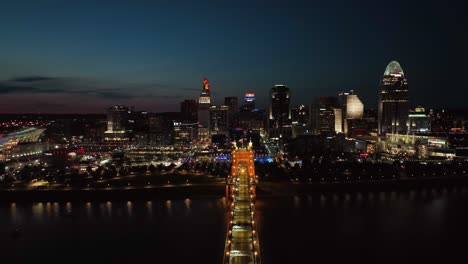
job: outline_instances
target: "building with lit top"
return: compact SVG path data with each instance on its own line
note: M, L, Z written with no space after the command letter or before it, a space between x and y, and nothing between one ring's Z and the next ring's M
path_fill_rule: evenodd
M378 111L378 132L381 136L387 133L406 133L407 129L407 124L409 109L409 105L408 84L403 69L397 61L391 61L386 68L379 86Z
M210 85L208 79L205 78L203 81L203 86L198 102L198 118L199 130L198 128L199 136L199 140L209 140L210 134L211 119L210 116L211 99L210 92Z
M246 92L244 98L244 103L241 108L243 109L240 109L244 112L248 112L253 110L254 108L255 110L255 94L252 92Z
M208 79L204 79L203 82L203 86L198 102L198 122L201 127L208 128L210 127L210 110L211 104L210 87Z

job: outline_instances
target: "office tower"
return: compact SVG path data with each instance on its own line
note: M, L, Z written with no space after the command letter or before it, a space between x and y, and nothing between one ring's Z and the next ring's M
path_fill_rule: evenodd
M212 131L217 134L220 133L226 133L228 132L229 124L229 107L225 105L221 105L223 106L211 106L210 109L210 115L211 121L210 125L211 131Z
M198 134L198 123L174 122L173 125L173 144L178 147L191 147L193 142L197 140Z
M252 92L246 92L244 98L244 103L241 108L241 111L245 112L249 112L255 109L255 94Z
M231 113L235 113L239 111L238 98L234 96L229 96L231 97L225 97L224 101L224 105L225 105L229 107L229 112Z
M105 132L105 141L125 141L130 140L127 133L129 116L130 114L129 108L121 105L116 105L107 109L107 129Z
M342 132L342 110L337 97L319 97L314 100L310 107L310 122L311 132L315 134L322 134L331 135Z
M291 110L291 116L292 124L307 124L309 120L309 113L308 108L303 105L299 105L301 106L292 107Z
M245 131L252 131L258 133L265 134L266 113L261 110L255 109L249 112L243 111L239 113L238 124L237 128L241 128Z
M309 132L309 112L308 108L303 105L299 105L301 106L293 107L291 109L292 131L292 137L295 138L298 136L306 134Z
M291 121L290 98L290 93L289 88L284 85L280 84L271 88L270 97L270 101L268 119L268 125L269 133L270 137L274 138L278 138L283 137L289 138L291 133Z
M410 112L408 116L408 132L413 133L427 133L431 132L431 115L427 114L424 108L420 106L418 106L415 110Z
M378 108L378 131L381 136L387 133L406 133L407 129L407 122L409 110L409 101L407 80L403 71L399 63L395 61L391 61L388 65L385 70L379 89Z
M345 135L348 135L350 128L354 122L356 125L356 120L362 119L364 114L364 106L363 104L353 90L347 92L339 92L339 101L342 107L342 114L343 120L342 124L343 126L342 130Z
M185 101L181 102L180 108L181 116L181 120L184 122L197 122L198 114L198 104L196 100L183 100Z
M198 105L198 122L200 126L206 128L210 128L210 109L211 105L210 88L209 82L206 78L203 81L203 87L199 98Z

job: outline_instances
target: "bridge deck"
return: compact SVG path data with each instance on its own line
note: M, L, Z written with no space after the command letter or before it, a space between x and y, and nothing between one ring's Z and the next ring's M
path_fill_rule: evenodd
M231 210L231 218L228 233L226 239L224 264L238 263L243 263L256 264L260 263L259 247L258 238L255 229L254 210L255 212L254 199L254 189L255 187L249 174L246 166L239 165L234 171L238 173L236 179L231 181L234 186L233 198Z

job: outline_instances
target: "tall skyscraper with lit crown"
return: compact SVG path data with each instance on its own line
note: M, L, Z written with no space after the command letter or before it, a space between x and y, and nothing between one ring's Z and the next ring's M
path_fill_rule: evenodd
M383 77L380 83L379 91L378 110L378 131L381 136L387 133L406 133L407 129L407 123L409 110L409 106L408 83L402 68L397 61L391 61L388 65L385 70Z
M208 128L210 127L210 108L211 104L210 89L210 85L208 79L205 78L203 81L203 86L198 102L198 120L199 124L203 127Z

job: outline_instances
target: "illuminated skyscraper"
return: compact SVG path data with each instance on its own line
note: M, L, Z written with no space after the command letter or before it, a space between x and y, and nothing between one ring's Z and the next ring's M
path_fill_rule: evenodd
M210 108L211 104L210 89L209 81L207 79L203 79L203 87L199 98L198 105L198 119L199 125L205 128L210 128Z
M291 120L290 97L290 93L289 88L284 85L280 84L275 86L271 88L270 97L270 102L268 120L268 126L270 137L289 137L291 134Z
M364 114L364 106L363 104L353 90L347 92L339 92L339 101L342 107L343 129L343 133L348 136L348 131L350 128L350 123L353 123L353 121L362 119Z
M244 103L242 106L242 107L241 111L245 112L249 112L253 110L254 110L255 106L255 94L252 92L247 92L245 95L244 99Z
M411 133L427 133L431 132L431 115L427 114L425 109L423 107L419 106L413 111L411 111L408 117L408 126L409 124L408 131Z
M216 134L221 133L226 133L228 132L229 124L229 107L224 105L220 106L211 106L210 110L211 124L211 131Z
M407 80L401 67L397 61L393 61L388 64L385 70L379 89L378 112L378 131L381 136L387 133L406 133L407 129L407 124L409 109L409 100Z
M105 141L125 141L129 140L127 132L128 128L128 122L130 113L129 108L121 105L116 105L107 109L107 129L105 132Z

